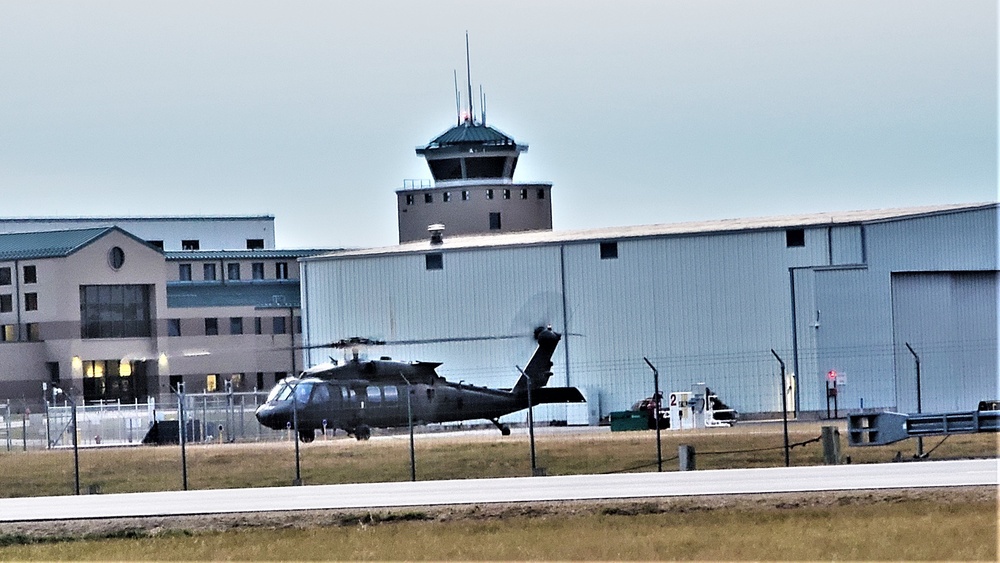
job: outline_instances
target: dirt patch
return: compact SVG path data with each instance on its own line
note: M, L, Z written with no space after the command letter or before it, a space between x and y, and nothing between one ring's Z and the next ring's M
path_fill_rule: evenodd
M335 526L384 525L405 521L426 521L439 522L503 520L514 518L546 518L593 514L630 516L648 514L725 510L753 511L768 510L787 510L920 501L950 504L997 502L998 488L990 486L968 487L862 491L678 497L649 499L462 505L361 510L318 510L138 518L71 520L36 522L0 523L0 539L17 537L59 539L111 537L144 537L182 533L199 533L251 528L282 529L300 529Z

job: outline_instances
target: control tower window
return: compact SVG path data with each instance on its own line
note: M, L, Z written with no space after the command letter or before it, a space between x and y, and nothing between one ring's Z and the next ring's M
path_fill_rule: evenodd
M509 189L504 189L503 192L503 199L508 200L510 199L511 195L511 193Z
M433 194L429 193L425 193L424 196L424 202L427 203L433 203Z
M504 166L506 161L506 157L484 157L480 158L470 158L466 159L466 177L471 178L499 178L504 177Z
M406 197L406 205L413 205L414 203L414 198L413 194L407 194Z
M461 194L461 198L463 202L469 200L470 192L467 190L462 190Z
M541 188L537 190L537 199L542 200L546 198L545 190Z
M525 200L528 198L528 190L524 188L523 187L520 191L520 199Z
M428 164L431 170L432 174L436 180L449 180L462 178L462 168L460 159L442 159L438 160L429 160Z
M442 195L442 201L445 202L449 202L451 198L451 196L450 192L443 192Z
M490 200L494 199L494 190L492 189L487 189L486 192L486 200Z

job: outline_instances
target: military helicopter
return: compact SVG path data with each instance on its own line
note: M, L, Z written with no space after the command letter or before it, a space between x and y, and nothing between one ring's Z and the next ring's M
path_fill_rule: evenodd
M360 441L370 439L372 428L407 427L410 423L421 424L483 419L490 420L505 436L510 434L510 427L499 422L500 417L526 408L530 405L553 403L580 403L586 401L576 387L545 387L551 375L552 356L562 336L548 327L540 327L533 332L537 347L512 389L497 389L447 381L436 373L439 362L401 362L388 359L370 360L359 359L356 347L387 342L355 338L315 347L354 348L354 357L342 364L326 363L304 370L299 377L285 378L271 390L266 402L256 410L256 417L263 426L279 430L297 426L299 439L307 443L313 441L317 429L342 429ZM443 341L436 339L391 343L396 344L413 344ZM457 338L444 341L477 340L482 338ZM408 411L407 390L410 402Z

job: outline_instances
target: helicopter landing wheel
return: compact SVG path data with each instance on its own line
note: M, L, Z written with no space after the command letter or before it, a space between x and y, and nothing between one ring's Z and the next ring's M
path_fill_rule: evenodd
M509 436L511 433L510 427L508 425L500 423L498 419L492 419L490 420L501 432L502 436Z
M369 440L371 436L371 428L367 426L363 425L356 428L355 432L355 436L358 441Z
M315 437L315 430L300 430L299 434L299 438L301 442L306 443L310 443L314 441Z

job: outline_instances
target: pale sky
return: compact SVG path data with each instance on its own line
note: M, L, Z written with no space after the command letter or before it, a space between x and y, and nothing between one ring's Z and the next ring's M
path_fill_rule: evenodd
M720 0L443 2L149 1L0 1L0 7L0 216L215 215L273 214L279 248L381 246L397 242L395 192L405 180L431 176L413 150L455 124L454 69L464 84L465 32L470 32L473 84L483 86L488 99L487 122L531 147L520 159L515 181L551 181L555 230L723 218L997 200L997 0Z

